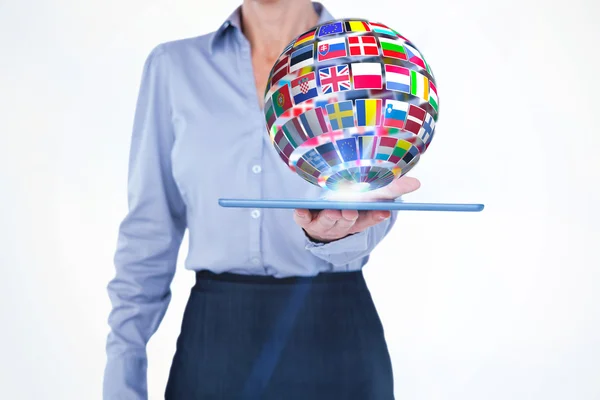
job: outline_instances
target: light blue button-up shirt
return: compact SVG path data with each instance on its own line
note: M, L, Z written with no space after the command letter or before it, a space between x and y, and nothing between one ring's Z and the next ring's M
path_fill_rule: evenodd
M170 301L170 284L174 275L178 253L185 230L189 228L189 252L185 261L185 269L276 276L312 276L319 273L358 270L364 266L371 252L394 224L397 214L367 230L327 244L311 242L293 219L293 210L221 208L218 204L218 198L319 198L323 190L307 182L289 170L276 153L266 129L264 115L257 98L249 43L241 30L239 7L216 32L196 37L159 44L149 55L145 63L134 120L129 163L128 194L129 211L120 225L115 261L116 275L107 287L113 306L109 319L111 330L107 343L107 361L104 383L104 399L138 399L147 397L146 373L147 367L146 344L159 326ZM334 19L320 3L313 3L322 23Z

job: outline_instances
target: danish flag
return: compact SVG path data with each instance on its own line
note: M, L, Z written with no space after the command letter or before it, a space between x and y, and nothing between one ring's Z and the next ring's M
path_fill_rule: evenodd
M348 37L349 50L351 56L379 56L379 50L375 36L369 35L365 35L363 36L352 36Z

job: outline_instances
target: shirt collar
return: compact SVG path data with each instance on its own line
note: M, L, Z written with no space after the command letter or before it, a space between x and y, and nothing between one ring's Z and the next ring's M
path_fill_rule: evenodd
M241 30L241 22L240 18L241 6L238 6L219 28L215 31L210 39L209 48L212 55L216 47L230 28L238 29ZM321 3L314 1L312 4L319 17L318 25L333 20L333 16L329 12Z

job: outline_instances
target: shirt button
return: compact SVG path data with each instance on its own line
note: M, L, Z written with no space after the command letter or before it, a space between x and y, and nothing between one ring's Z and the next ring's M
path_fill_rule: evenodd
M256 174L260 173L262 169L260 165L254 165L252 168L252 172Z
M260 217L260 211L255 209L251 213L252 218L254 218L255 219Z
M251 263L255 265L258 265L260 263L260 259L258 257L254 257L251 259Z

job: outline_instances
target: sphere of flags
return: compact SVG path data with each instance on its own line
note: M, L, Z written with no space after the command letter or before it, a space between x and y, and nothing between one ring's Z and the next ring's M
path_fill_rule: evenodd
M319 25L300 35L287 45L272 68L265 92L264 108L267 130L276 151L289 168L310 183L333 190L370 191L387 185L413 168L432 141L439 112L438 92L431 68L415 45L395 30L383 24L362 19L340 19Z

